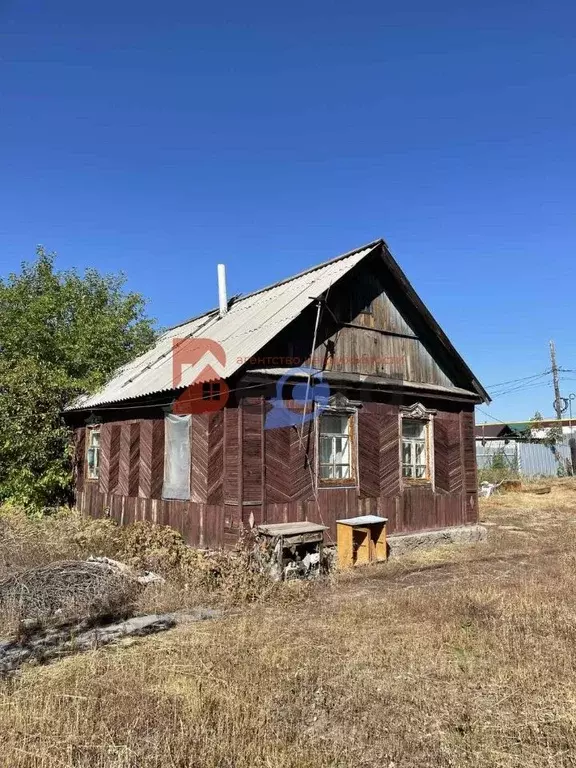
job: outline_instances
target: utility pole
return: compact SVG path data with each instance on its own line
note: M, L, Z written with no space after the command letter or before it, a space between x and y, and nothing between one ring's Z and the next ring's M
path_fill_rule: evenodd
M562 418L562 402L560 394L558 371L557 363L556 361L555 346L554 341L550 340L550 349L551 367L553 379L554 393L555 397L554 404L557 418L560 422Z

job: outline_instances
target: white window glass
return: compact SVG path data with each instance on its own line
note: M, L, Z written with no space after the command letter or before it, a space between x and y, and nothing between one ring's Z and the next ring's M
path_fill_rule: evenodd
M320 418L319 459L319 468L320 478L327 481L340 480L353 480L352 453L352 428L353 420L351 414L322 414Z
M88 479L96 480L99 479L100 459L100 428L88 428L87 433L87 473Z
M421 479L426 479L428 475L427 430L427 423L422 421L402 419L402 474L404 478Z

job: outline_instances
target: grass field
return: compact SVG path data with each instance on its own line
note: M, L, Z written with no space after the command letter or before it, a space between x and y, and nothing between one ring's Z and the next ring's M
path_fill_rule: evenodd
M556 482L551 494L509 493L483 502L481 515L490 532L487 543L446 548L358 570L309 589L287 585L264 600L234 608L227 617L199 624L184 624L169 633L67 659L43 668L28 667L18 679L0 683L0 766L163 768L277 768L453 766L538 768L576 766L576 482Z

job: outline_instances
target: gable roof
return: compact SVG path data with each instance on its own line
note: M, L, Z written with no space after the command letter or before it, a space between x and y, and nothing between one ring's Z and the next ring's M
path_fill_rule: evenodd
M369 255L380 251L387 266L401 285L415 310L420 313L470 384L471 391L487 402L489 397L421 301L390 253L383 240L377 240L291 277L232 301L227 313L220 318L218 309L214 309L170 329L162 334L152 349L120 368L101 390L93 394L77 398L66 410L90 409L176 389L173 384L172 355L174 339L203 338L220 344L226 354L226 364L217 372L224 378L228 378L239 370L249 358L253 357L270 341L319 297ZM184 388L194 381L195 372L183 370L180 388Z

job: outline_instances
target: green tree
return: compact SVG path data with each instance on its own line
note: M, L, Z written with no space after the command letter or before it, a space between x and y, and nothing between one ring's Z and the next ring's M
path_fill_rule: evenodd
M81 274L74 270L60 271L55 270L55 256L39 247L35 261L22 264L21 272L0 280L0 500L11 500L30 508L37 509L68 501L71 489L71 454L69 433L61 418L62 409L78 394L94 391L103 384L114 370L148 348L155 338L153 321L145 316L145 301L139 294L124 291L125 279L124 275L103 275L93 268Z

